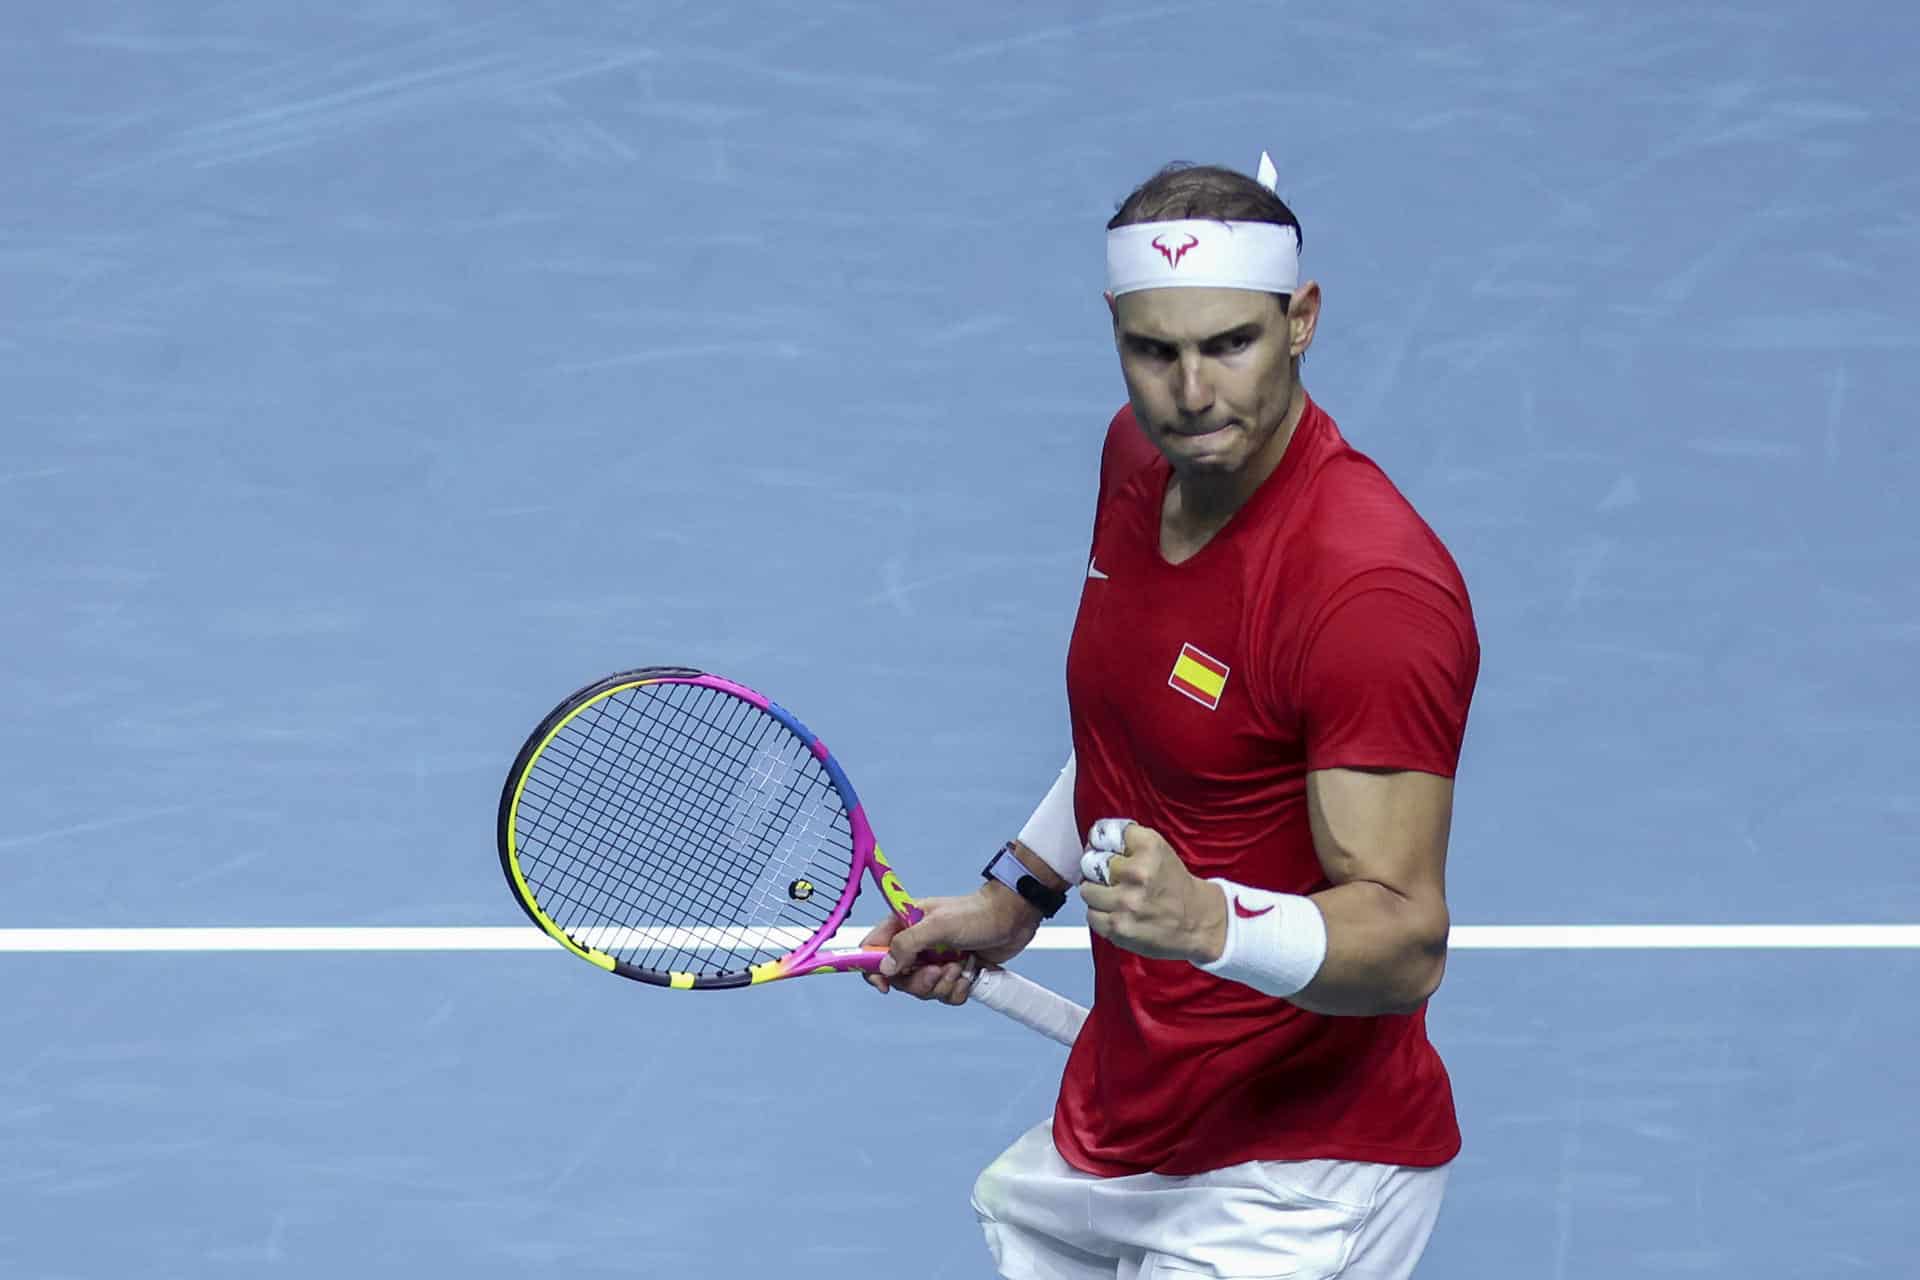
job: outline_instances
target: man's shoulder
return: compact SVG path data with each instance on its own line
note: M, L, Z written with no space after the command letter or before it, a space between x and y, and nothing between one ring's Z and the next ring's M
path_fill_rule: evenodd
M1139 426L1130 404L1124 404L1112 417L1107 430L1101 453L1101 488L1104 493L1114 493L1130 479L1150 469L1161 457Z
M1298 522L1290 532L1289 560L1303 569L1322 595L1333 596L1358 580L1398 572L1424 579L1464 602L1466 586L1445 543L1411 501L1378 463L1337 436L1322 456L1303 494Z

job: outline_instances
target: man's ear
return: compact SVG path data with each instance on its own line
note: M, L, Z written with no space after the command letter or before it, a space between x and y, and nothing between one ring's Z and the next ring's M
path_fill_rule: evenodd
M1303 356L1312 343L1316 332L1322 301L1321 291L1316 281L1309 280L1295 290L1291 298L1288 310L1288 319L1290 354L1296 358Z

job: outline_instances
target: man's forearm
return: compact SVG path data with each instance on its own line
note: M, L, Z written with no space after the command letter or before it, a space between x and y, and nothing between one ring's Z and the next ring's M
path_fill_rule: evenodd
M1310 895L1326 922L1327 952L1321 967L1311 984L1289 999L1309 1011L1337 1016L1369 1016L1412 1013L1438 988L1445 968L1449 922L1444 905L1416 901L1379 882L1356 880Z

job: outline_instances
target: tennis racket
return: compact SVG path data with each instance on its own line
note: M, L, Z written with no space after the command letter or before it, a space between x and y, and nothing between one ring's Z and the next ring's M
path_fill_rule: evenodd
M650 667L609 676L572 694L544 718L518 753L501 795L497 832L502 868L521 906L533 922L578 957L619 976L675 990L732 989L819 973L876 971L886 949L834 949L831 944L869 876L895 914L911 925L923 916L880 850L850 780L825 746L788 711L743 685L692 668ZM1073 1042L1087 1010L1002 968L982 968L973 982L971 998L1065 1045Z

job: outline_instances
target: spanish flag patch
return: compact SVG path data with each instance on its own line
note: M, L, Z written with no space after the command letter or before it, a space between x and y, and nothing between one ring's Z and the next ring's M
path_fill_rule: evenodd
M1230 671L1229 666L1187 642L1183 647L1174 665L1168 681L1169 686L1211 710L1217 709Z

